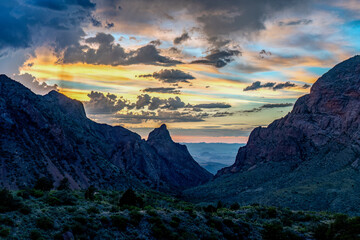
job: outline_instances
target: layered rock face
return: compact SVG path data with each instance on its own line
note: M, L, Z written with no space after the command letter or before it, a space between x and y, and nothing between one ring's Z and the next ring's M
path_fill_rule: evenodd
M87 119L82 103L68 98L60 93L53 91L44 96L36 95L19 83L10 79L4 75L0 75L0 185L5 187L14 189L26 186L32 186L35 180L43 175L55 179L55 185L64 177L68 178L73 188L78 189L87 187L92 184L99 187L116 188L134 187L146 185L155 189L174 191L184 189L208 181L213 176L197 165L185 148L174 143L169 135L158 144L150 138L148 142L142 140L140 136L120 126L113 127L105 124L99 124ZM157 153L162 144L170 147ZM178 158L174 158L174 151L179 151ZM175 145L176 150L170 148Z
M356 56L339 64L325 74L312 86L310 94L304 96L298 99L293 109L288 115L281 119L275 121L266 128L259 127L254 129L250 135L247 145L239 149L236 159L235 164L218 172L217 176L228 173L241 171L252 167L261 162L283 162L299 164L312 158L317 155L332 157L346 151L352 152L344 161L355 162L360 156L360 56Z
M284 117L275 121L265 128L259 127L253 130L246 146L240 148L234 164L219 171L213 181L197 187L184 191L185 196L196 201L213 201L238 202L244 205L255 203L287 207L294 209L343 212L359 215L360 194L360 56L356 56L339 64L325 74L314 83L309 94L298 99L292 111Z

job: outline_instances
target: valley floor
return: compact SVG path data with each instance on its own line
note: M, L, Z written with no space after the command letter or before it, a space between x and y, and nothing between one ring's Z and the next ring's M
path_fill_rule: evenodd
M314 212L294 211L284 208L279 208L256 205L248 206L241 206L237 204L225 205L220 202L215 205L195 205L158 192L139 192L135 194L129 190L126 195L122 192L91 189L84 191L57 190L47 191L29 189L27 190L13 191L1 190L0 195L0 238L11 239L153 239L266 239L360 239L360 217L350 217L343 215L324 212Z

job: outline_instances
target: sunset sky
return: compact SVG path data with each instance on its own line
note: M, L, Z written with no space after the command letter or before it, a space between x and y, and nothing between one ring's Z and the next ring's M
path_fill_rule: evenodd
M69 97L83 101L88 117L98 122L124 126L146 137L149 131L163 123L167 124L175 141L183 142L228 142L245 143L250 132L254 127L266 125L287 114L298 97L308 93L315 80L337 63L359 53L360 47L360 0L339 1L291 0L216 0L73 0L22 0L6 1L0 0L0 72L22 83L38 94L45 94L51 90L57 90Z

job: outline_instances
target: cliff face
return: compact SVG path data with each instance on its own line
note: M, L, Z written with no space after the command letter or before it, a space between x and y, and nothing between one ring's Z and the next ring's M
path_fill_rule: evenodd
M275 121L265 128L260 127L253 130L246 146L240 148L234 164L219 171L213 181L197 187L183 191L184 195L191 199L198 201L205 199L210 202L221 200L227 202L238 202L244 205L256 203L268 205L287 207L294 209L342 212L359 214L360 194L360 65L360 56L356 56L339 64L321 77L313 86L310 93L298 99L292 111L284 117Z
M321 77L317 81L313 86L310 93L298 99L293 109L288 115L281 119L275 121L266 128L258 127L251 132L247 145L239 149L236 159L235 164L218 172L217 176L228 173L242 171L254 166L259 163L264 162L285 162L299 164L312 158L316 155L322 155L326 157L337 155L344 151L349 151L353 154L347 158L346 161L353 162L358 161L360 154L360 81L360 56L356 56L339 64Z
M155 140L150 144L143 140L139 135L119 126L114 127L104 124L99 124L87 119L82 103L68 98L60 93L53 91L44 96L36 95L19 83L1 74L0 79L0 185L9 188L16 188L24 186L32 186L35 180L41 176L49 176L55 180L55 185L64 177L69 178L72 188L84 188L92 184L102 187L115 188L124 188L131 185L135 186L146 185L155 189L168 190L178 190L193 186L208 181L212 176L199 166L189 157L186 148L184 153L179 153L193 161L190 165L184 165L180 168L175 168L178 160L173 158L164 150L162 154L158 154ZM169 135L167 139L162 140L162 144L175 144ZM190 181L181 181L187 177Z

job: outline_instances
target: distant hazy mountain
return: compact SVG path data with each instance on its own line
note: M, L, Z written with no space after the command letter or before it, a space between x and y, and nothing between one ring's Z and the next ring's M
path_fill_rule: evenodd
M216 174L217 171L234 163L234 159L240 146L244 146L246 144L239 144L217 143L205 143L183 143L187 146L190 153L199 164L211 173Z
M173 142L165 125L153 131L149 136L148 141L142 140L139 135L119 126L115 127L96 123L87 118L82 103L71 99L55 91L51 92L44 96L37 95L19 83L10 79L4 75L0 75L0 186L15 189L19 187L33 186L35 180L42 176L52 178L56 185L66 176L69 180L72 188L78 189L87 187L92 184L100 187L115 188L144 185L163 190L178 190L204 183L212 178L211 174L197 164L184 146Z
M238 201L243 204L256 203L271 205L278 205L301 209L340 211L345 212L359 212L360 198L360 74L360 56L356 56L339 64L321 77L312 87L310 93L298 99L291 113L280 119L275 121L265 128L259 127L253 130L246 146L240 148L234 164L219 171L214 181L186 192L190 198L230 201Z

